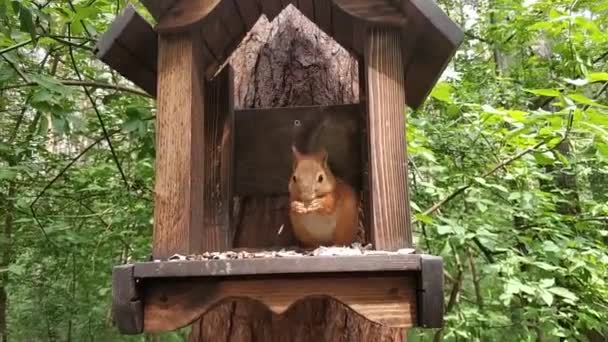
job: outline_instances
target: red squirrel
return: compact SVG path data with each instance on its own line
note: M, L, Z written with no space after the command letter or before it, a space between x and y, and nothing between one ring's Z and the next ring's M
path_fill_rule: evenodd
M295 236L304 247L314 247L334 245L347 246L354 242L358 228L358 203L357 196L352 187L341 179L333 175L327 163L328 157L327 151L323 148L318 152L309 154L300 153L293 145L293 170L289 184L290 204L290 218Z

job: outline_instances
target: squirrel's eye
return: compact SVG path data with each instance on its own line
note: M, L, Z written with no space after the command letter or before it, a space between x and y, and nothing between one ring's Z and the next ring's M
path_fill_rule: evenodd
M321 173L318 177L318 181L319 183L323 182L323 178L324 179L322 174Z
M294 182L297 182L297 179L295 175L292 177L292 178Z

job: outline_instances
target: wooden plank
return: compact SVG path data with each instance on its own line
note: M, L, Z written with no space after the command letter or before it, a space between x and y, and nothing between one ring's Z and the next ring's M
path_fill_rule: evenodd
M173 280L148 281L144 283L145 288L144 331L149 333L175 330L189 324L226 300L240 298L258 301L277 314L284 314L306 298L313 296L328 296L347 306L367 319L379 324L399 328L412 327L416 322L416 284L415 277L406 275L393 275L380 273L367 275L335 274L312 277L261 278L229 279L215 282L200 278Z
M176 253L190 254L203 252L204 240L203 227L203 211L204 177L203 160L204 141L201 137L204 128L203 114L204 82L198 68L203 64L200 59L200 36L194 32L190 34L166 35L161 34L159 38L159 85L157 102L156 137L156 179L155 184L154 239L153 258L166 258Z
M102 54L102 53L97 54L98 58L114 70L141 88L152 96L155 96L157 92L157 76L155 72L147 68L142 64L138 64L134 56L128 51L124 49L118 44L114 44Z
M123 334L138 334L143 332L144 320L143 315L144 307L137 291L135 280L133 276L134 265L119 266L114 268L112 274L112 310L115 323L119 331Z
M292 168L292 155L291 146L294 142L303 152L323 145L328 150L330 167L337 176L344 179L356 188L360 188L360 165L359 114L361 110L359 105L300 107L238 111L236 116L235 191L236 195L262 195L287 194L288 182Z
M158 22L157 29L159 33L170 33L185 32L193 25L200 22L209 16L212 17L211 13L220 4L221 0L179 0L169 8L162 16Z
M361 19L367 22L384 26L391 26L402 27L407 23L407 18L400 8L391 1L383 0L334 0L334 3L351 16ZM422 0L426 2L431 2L427 0Z
M248 275L279 274L314 273L351 272L377 272L400 271L415 271L420 270L421 254L395 254L382 255L329 256L303 256L245 259L216 260L148 262L135 264L134 277L140 278L205 277L237 276Z
M410 42L407 47L411 51L410 56L407 60L406 78L407 98L407 104L413 108L418 108L424 101L443 72L464 38L464 33L433 1L419 0L401 0L402 7L409 19L403 34L408 36L403 39Z
M236 5L246 25L246 31L249 31L257 22L262 13L260 4L256 1L250 0L236 0Z
M352 17L347 13L342 10L339 6L332 2L332 26L333 38L343 47L352 54L357 55L356 51L354 49L353 35L354 29L353 30L354 21Z
M227 43L225 49L226 59L229 58L244 38L248 30L244 19L241 15L236 4L236 0L225 0L220 5L219 9L222 23L229 35L225 39Z
M369 129L369 120L366 89L367 85L366 78L366 68L364 58L359 58L357 62L358 66L359 96L359 100L362 108L360 120L361 124L360 136L361 160L361 167L362 173L361 180L361 206L363 214L361 219L365 230L365 241L370 241L371 233L371 198L369 160L370 148Z
M232 41L229 34L222 22L222 18L220 17L218 7L215 11L201 22L201 33L204 39L206 45L216 61L221 65L228 58L228 47Z
M331 16L332 18L331 9L331 0L313 0L314 12L315 17L314 21L319 28L323 31L330 36L333 36L333 30Z
M359 61L363 62L365 39L362 37L366 37L367 28L371 25L366 22L362 20L357 18L353 18L353 39L352 48Z
M156 34L150 25L137 13L132 5L128 5L123 11L114 21L95 46L95 53L96 57L125 77L152 95L156 95L156 72L157 50L157 38Z
M372 230L371 240L375 248L383 250L392 250L412 246L412 241L408 187L408 164L405 131L405 103L404 74L400 32L395 29L374 27L369 29L366 37L365 52L368 114L369 118L370 154L370 187L372 194L371 226Z
M197 228L203 231L202 251L222 251L231 247L232 238L231 206L232 208L233 188L232 182L233 174L234 122L233 83L233 72L231 67L227 66L215 79L205 85L204 102L203 134L197 134L195 139L203 138L201 142L197 141L196 146L204 146L204 150L196 152L203 155L195 160L202 160L202 165L192 165L194 167L203 169L203 225ZM201 186L196 184L192 186Z
M276 16L283 10L283 5L281 1L282 0L257 0L260 4L263 13L265 14L269 21L273 21ZM254 1L256 0L251 0Z
M297 6L300 12L309 19L309 20L314 22L315 15L314 14L314 5L313 0L297 0Z
M226 30L229 34L230 40L234 40L236 37L239 41L243 37L247 30L244 18L243 18L238 10L236 3L236 0L225 0L220 4L218 9L222 24L223 24Z
M440 328L443 326L444 306L443 283L444 283L443 268L443 261L441 257L425 255L421 256L421 270L419 278L418 293L418 325L424 328Z

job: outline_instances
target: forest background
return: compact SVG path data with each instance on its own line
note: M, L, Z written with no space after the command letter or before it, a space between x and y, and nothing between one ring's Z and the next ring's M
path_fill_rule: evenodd
M416 111L407 110L412 210L415 214L416 244L425 251L445 257L447 327L440 331L411 331L410 340L517 341L584 340L607 326L608 311L608 0L439 0L439 5L465 30L465 40L426 104ZM92 57L92 47L127 1L121 0L0 0L0 341L136 341L152 337L120 337L110 323L110 273L113 265L147 258L151 246L154 176L154 100ZM263 17L254 36L273 35L296 28L287 20L273 31ZM180 341L187 337L184 331L162 335L161 340ZM238 94L237 104L246 105L249 93ZM147 13L139 3L132 1L142 13Z

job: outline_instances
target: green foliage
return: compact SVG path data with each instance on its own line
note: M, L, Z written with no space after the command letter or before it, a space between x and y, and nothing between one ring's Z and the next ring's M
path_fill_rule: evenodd
M445 79L436 86L423 109L408 113L408 146L411 157L412 208L416 222L416 243L422 250L445 257L447 325L442 331L411 331L411 340L431 340L434 335L448 341L463 340L471 341L584 340L590 329L604 329L608 316L608 128L608 0L445 0L440 4L468 33ZM50 1L0 0L0 51L5 51L0 58L0 213L0 250L11 250L9 260L0 259L0 284L7 286L9 297L9 331L12 341L91 340L144 340L116 335L109 315L111 266L131 260L146 260L151 244L154 143L153 104L150 99L108 88L89 87L94 105L79 86L65 85L62 80L79 80L73 64L87 82L131 87L91 57L91 47L126 1L94 0ZM127 183L123 179L101 130L93 105L99 109ZM162 336L166 341L183 340L183 332ZM8 235L4 231L8 215L13 229Z
M410 334L412 340L441 336L447 340L517 341L528 340L585 340L592 329L603 329L608 317L608 240L605 235L608 225L606 140L608 136L607 51L608 1L531 1L496 0L478 2L474 10L464 2L445 4L464 23L477 16L473 24L467 24L467 37L453 64L454 72L437 86L425 108L409 114L408 136L412 162L412 183L418 245L429 252L442 255L446 263L447 327L439 332L417 331ZM432 213L424 211L464 186L465 190Z

